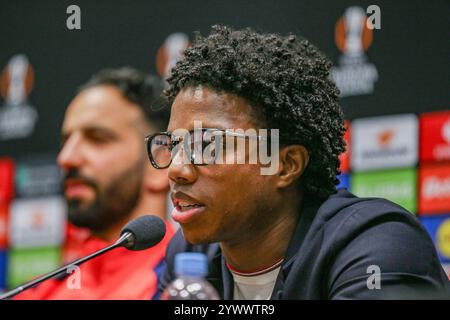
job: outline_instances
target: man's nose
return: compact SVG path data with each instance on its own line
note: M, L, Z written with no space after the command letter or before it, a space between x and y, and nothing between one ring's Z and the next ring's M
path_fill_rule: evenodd
M188 158L185 153L184 148L180 148L177 153L173 153L173 158L171 163L168 169L168 176L171 181L175 183L187 185L186 184L194 183L198 176L197 168L192 164L190 162Z
M81 143L80 138L76 136L70 136L64 144L58 155L57 160L59 166L64 169L67 170L75 168L79 168L82 164L83 160L82 151L80 147Z

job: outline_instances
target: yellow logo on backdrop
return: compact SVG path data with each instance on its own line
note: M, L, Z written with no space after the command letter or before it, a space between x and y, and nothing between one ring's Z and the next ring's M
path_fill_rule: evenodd
M450 218L444 221L439 227L437 231L436 237L437 247L441 254L442 255L450 258Z

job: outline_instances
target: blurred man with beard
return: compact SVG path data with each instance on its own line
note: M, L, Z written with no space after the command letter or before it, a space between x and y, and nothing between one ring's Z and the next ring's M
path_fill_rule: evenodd
M64 195L68 204L68 239L65 250L65 262L91 253L110 244L117 239L124 224L142 215L153 214L162 218L166 217L168 184L167 173L156 170L149 165L143 139L147 134L167 128L168 110L160 96L163 86L158 79L146 76L131 68L102 70L95 75L84 85L68 106L62 127L62 146L57 160L64 173ZM151 299L157 291L157 279L166 246L173 232L171 225L166 222L167 232L165 238L156 246L148 250L136 252L121 248L112 251L84 264L72 276L64 275L58 279L52 280L18 296L19 299Z

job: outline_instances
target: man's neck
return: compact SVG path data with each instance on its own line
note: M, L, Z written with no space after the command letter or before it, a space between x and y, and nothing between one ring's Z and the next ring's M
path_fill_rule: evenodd
M274 264L286 255L287 250L298 221L300 204L300 199L296 205L289 206L279 215L277 219L264 229L256 233L250 231L250 236L246 239L240 241L226 242L221 242L220 245L226 261L235 269L244 272L249 272L266 268Z

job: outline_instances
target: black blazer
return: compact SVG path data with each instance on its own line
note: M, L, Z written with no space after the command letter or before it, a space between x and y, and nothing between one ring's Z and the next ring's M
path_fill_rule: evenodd
M271 299L412 299L420 298L431 299L439 298L450 299L450 283L440 263L431 238L416 217L401 207L387 200L376 198L358 198L344 189L341 189L322 203L305 204L301 211L299 219L275 285ZM179 252L191 251L207 253L209 260L209 274L207 278L217 289L223 299L233 299L233 279L222 257L219 244L199 245L191 245L186 242L180 229L169 244L166 255L166 268L159 281L160 293L174 278L174 255ZM381 272L378 277L380 286L376 285L375 276L370 266L377 266Z

